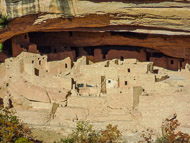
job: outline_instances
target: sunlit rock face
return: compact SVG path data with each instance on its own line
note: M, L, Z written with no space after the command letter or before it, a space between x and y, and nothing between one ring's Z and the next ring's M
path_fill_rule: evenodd
M66 0L28 0L2 0L0 1L1 7L0 12L4 15L8 15L9 17L14 18L23 16L31 14L46 13L62 13L62 14L71 16L72 15L72 11L71 13L70 8L72 3L70 1Z

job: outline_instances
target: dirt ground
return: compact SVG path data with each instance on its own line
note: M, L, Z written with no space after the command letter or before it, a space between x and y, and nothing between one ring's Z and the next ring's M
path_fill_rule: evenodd
M31 128L32 134L32 136L36 139L43 142L44 143L52 143L62 140L60 139L64 137L64 136L60 134L53 131L48 131L41 129L37 129L33 128L32 130Z

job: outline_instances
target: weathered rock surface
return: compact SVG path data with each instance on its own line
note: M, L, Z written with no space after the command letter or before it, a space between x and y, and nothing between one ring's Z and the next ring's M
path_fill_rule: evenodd
M92 0L85 1L81 0L35 0L29 1L21 0L17 1L11 0L0 0L0 12L2 15L6 15L13 19L6 28L0 29L0 43L16 35L23 33L39 31L44 31L48 32L55 31L87 31L91 32L96 31L121 31L141 33L149 33L148 37L141 39L136 36L132 37L128 35L118 35L112 38L105 38L103 43L99 43L95 38L94 45L113 44L118 41L116 44L123 45L139 46L161 50L165 54L173 57L189 59L190 57L188 45L190 33L190 5L189 1L132 1L126 0L114 1L104 0L106 1ZM151 34L176 35L174 36L167 36L158 38L150 35Z

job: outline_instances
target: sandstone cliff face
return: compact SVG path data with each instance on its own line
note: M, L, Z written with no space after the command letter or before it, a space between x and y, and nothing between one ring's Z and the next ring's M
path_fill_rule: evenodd
M136 1L126 0L112 1L106 0L102 1L98 0L87 0L89 1L81 0L32 0L28 1L24 0L0 0L0 12L2 15L6 15L12 18L25 17L23 16L31 15L36 15L35 18L31 16L31 20L30 23L24 23L28 25L36 24L48 19L53 19L61 17L64 18L73 17L76 19L82 16L83 23L78 23L71 22L71 27L65 26L57 27L57 29L62 28L87 27L101 27L106 26L119 25L134 26L139 29L139 27L142 26L140 29L170 29L170 31L176 30L183 31L190 31L190 4L187 0L186 2L180 1L151 1L144 0L142 1ZM56 27L46 26L42 26L44 30L50 29L54 29ZM51 24L59 23L59 20ZM25 21L28 21L27 16ZM62 18L61 21L66 21ZM39 30L35 28L35 31Z
M107 15L105 16L109 18L109 22L105 25L127 25L150 26L160 28L164 28L169 29L167 28L182 30L190 31L189 24L190 26L190 14L189 10L190 4L189 2L161 1L131 1L127 0L123 1L119 0L120 1L113 1L87 0L89 1L81 0L32 0L28 1L24 0L1 0L0 3L1 8L0 11L3 15L7 15L12 18L22 17L31 14L47 13L56 14L61 14L65 17L70 16L79 17L94 14L98 16Z

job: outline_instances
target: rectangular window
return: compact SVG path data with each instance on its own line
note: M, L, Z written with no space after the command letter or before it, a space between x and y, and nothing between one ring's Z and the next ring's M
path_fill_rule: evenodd
M92 85L86 84L86 87L95 87Z
M80 88L84 87L84 84L77 84L77 87Z
M174 64L174 62L175 61L171 60L171 64Z
M128 72L130 72L130 69L128 69Z
M39 76L39 71L36 67L34 70L34 74L37 76Z
M128 84L126 80L125 83L126 86Z

